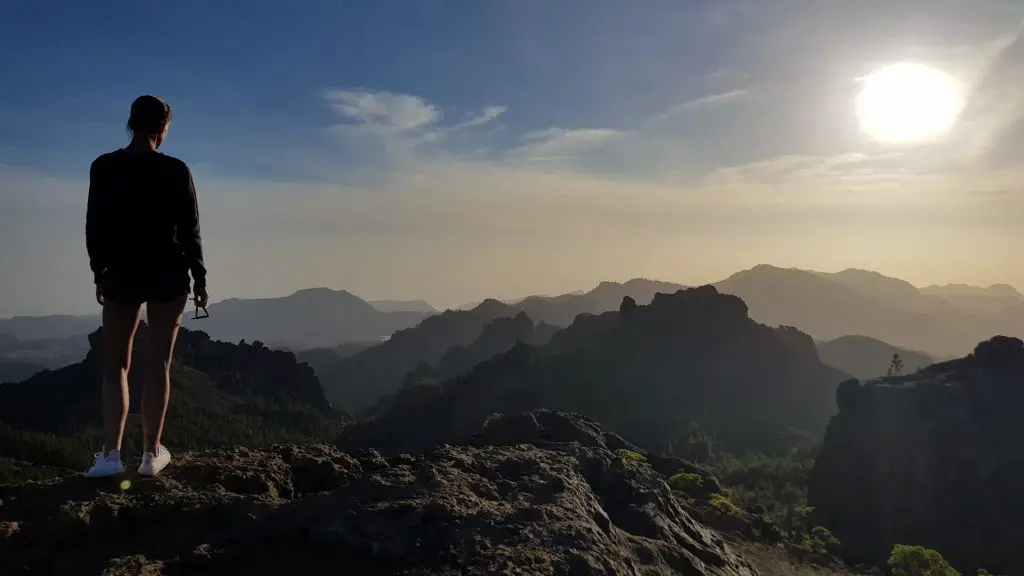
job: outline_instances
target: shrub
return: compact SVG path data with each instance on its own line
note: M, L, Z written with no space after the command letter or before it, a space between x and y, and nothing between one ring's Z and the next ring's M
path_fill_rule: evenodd
M888 564L893 576L961 576L937 551L919 546L912 546L900 544L896 544L892 549L888 560Z
M644 454L636 451L625 449L619 449L615 451L615 452L618 457L624 460L629 460L641 462L646 462L646 458Z
M723 494L714 494L709 501L709 503L722 513L733 516L742 516L743 514L742 510L725 495Z
M494 412L485 419L483 423L483 428L488 428L490 425L499 421L503 418L503 413L499 412Z
M703 479L699 474L683 472L679 472L669 478L668 483L670 487L673 491L681 493L689 497L692 497L698 494L703 486Z

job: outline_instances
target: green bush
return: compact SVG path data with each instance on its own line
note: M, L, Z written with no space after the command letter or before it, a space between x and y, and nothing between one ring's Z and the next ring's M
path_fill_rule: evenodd
M742 516L743 512L729 497L723 494L713 494L708 502L722 513L733 516Z
M679 472L669 478L668 483L672 490L688 497L693 497L698 494L703 486L703 479L700 475L693 473Z
M937 551L919 546L913 546L897 544L892 549L888 561L888 565L893 576L961 576Z
M639 452L631 450L625 449L619 449L615 451L615 452L618 457L624 460L628 460L642 462L646 462L646 456Z

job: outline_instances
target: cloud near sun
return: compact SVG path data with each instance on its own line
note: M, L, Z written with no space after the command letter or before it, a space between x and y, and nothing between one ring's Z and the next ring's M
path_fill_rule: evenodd
M464 136L510 129L503 121L516 110L492 103L448 120L444 105L410 95L339 89L325 93L329 105L341 116L340 132L348 137L384 137L400 172L448 178L459 172L483 182L491 180L532 182L546 173L575 178L581 190L610 174L639 186L663 190L666 197L689 191L683 203L705 203L699 193L714 194L719 205L753 206L762 203L833 204L871 202L871 194L886 192L886 203L908 190L930 190L934 200L946 192L972 186L999 191L1020 181L1017 169L994 167L981 176L970 168L997 146L1022 113L1006 103L1024 102L1024 87L1011 81L1024 77L1021 38L1017 27L1002 27L1003 31L962 46L942 46L926 58L853 63L847 54L847 71L867 69L867 74L847 74L831 86L806 80L788 83L769 74L762 77L744 71L715 71L699 82L705 89L648 114L648 120L635 125L558 127L521 132L509 147L490 147ZM845 114L857 120L853 128L836 121ZM830 191L854 192L859 195L828 195ZM458 146L470 140L475 147Z

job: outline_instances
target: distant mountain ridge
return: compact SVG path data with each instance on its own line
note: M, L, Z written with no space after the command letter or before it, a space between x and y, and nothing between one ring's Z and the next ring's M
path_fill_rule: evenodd
M604 282L586 293L550 297L532 296L510 303L488 298L470 310L449 310L426 318L418 325L395 333L388 341L337 361L332 365L318 361L318 375L333 405L341 409L358 412L368 409L384 396L398 390L411 370L420 365L436 368L451 348L471 347L470 355L478 361L486 360L481 350L492 350L495 354L512 346L516 341L500 338L487 344L474 342L484 334L485 326L501 318L513 318L522 313L537 332L530 343L546 343L548 337L559 328L571 325L578 317L600 314L617 308L619 302L626 296L645 304L651 301L658 292L679 290L680 285L644 279L635 279L624 283ZM465 360L456 361L450 358L442 371L447 373L455 367L468 368ZM526 328L521 319L520 328Z
M761 265L739 272L716 284L722 291L740 296L749 305L752 317L767 324L797 326L819 340L830 340L848 335L864 335L904 348L923 351L935 356L959 355L968 352L976 342L995 334L1024 335L1024 304L999 308L989 311L964 306L947 298L923 293L907 282L869 271L851 269L836 273L827 273Z
M253 299L228 299L208 306L210 318L195 320L186 312L182 325L204 331L214 339L232 342L243 340L282 344L294 349L304 349L336 346L350 342L378 340L390 336L394 332L414 325L425 317L425 313L410 311L381 312L368 302L346 291L323 288L312 288L298 291L286 297Z
M905 281L868 270L849 269L838 272L823 272L759 265L714 283L725 292L740 295L749 304L753 318L771 325L793 325L824 341L848 335L864 335L904 348L923 351L938 357L964 354L977 341L996 333L1024 335L1024 298L1012 285L996 284L985 288L956 284L918 288ZM283 297L255 299L229 299L210 305L211 318L194 322L187 311L182 323L224 341L258 341L293 350L332 348L352 342L377 342L438 312L424 300L363 300L345 291L311 287ZM488 299L474 306L500 304L511 307L509 313L525 312L532 321L563 327L570 326L580 314L598 314L615 309L620 299L628 295L642 305L650 301L656 292L671 293L686 286L676 283L637 278L623 282L603 282L591 289L554 296L532 296L504 301ZM98 315L0 318L0 333L28 339L85 335L99 325Z
M838 338L830 341L817 343L818 355L824 363L860 379L870 379L886 376L894 355L898 355L901 361L902 373L909 374L934 363L936 359L926 354L893 346L880 340L864 336L851 335Z
M77 315L59 314L44 316L18 316L7 318L0 318L0 336L11 336L23 340L33 340L57 338L65 338L89 334L99 326L101 322L100 315Z
M424 314L429 314L438 313L437 309L425 300L413 300L409 301L401 300L372 300L368 302L376 309L381 312L416 312Z

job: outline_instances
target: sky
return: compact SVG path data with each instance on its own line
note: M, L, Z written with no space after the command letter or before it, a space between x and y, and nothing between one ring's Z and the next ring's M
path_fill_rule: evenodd
M90 161L127 143L124 125L132 99L147 92L165 98L175 114L163 151L190 164L197 186L212 298L278 296L315 285L343 289L368 299L425 299L436 306L591 288L601 281L646 277L692 284L712 282L760 263L828 271L865 267L918 284L1006 282L1024 288L1018 245L1024 240L1021 147L1024 130L1024 4L1008 0L561 0L473 1L438 0L245 0L113 0L99 4L68 0L7 0L0 13L0 316L96 312L83 234ZM886 143L865 132L855 113L855 99L872 72L908 60L941 70L961 86L963 104L951 131L922 143Z

